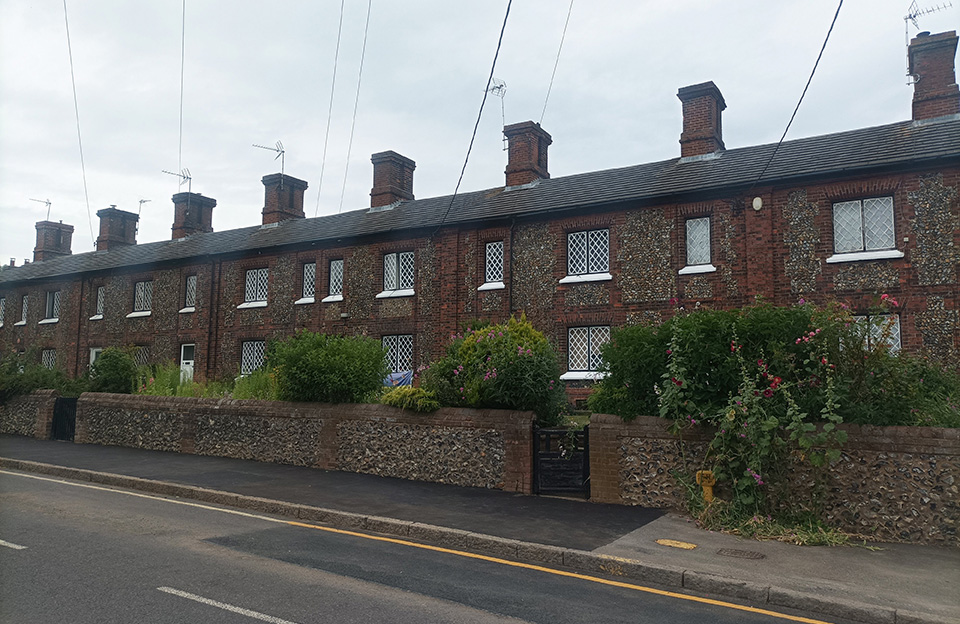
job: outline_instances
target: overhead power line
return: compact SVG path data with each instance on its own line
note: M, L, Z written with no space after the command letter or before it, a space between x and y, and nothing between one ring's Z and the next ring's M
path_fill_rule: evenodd
M85 166L82 145L81 130L73 60L68 18L67 4L66 0L63 0L65 22L71 78L75 109L75 114L77 127L79 151L83 183L86 208L87 212L89 229L92 243L95 247L96 243L93 229L85 171Z
M565 22L554 66L550 80L543 108L540 119L538 123L542 124L554 81L559 62L562 49L573 8L574 0L571 0Z
M185 46L185 8L186 0L182 1L181 45L180 91L179 114L178 149L178 171L182 171L182 148L183 126L183 111L184 89Z
M368 0L368 4L360 63L358 75L357 87L350 136L348 143L347 159L345 168L344 177L338 213L342 210L346 186L355 127L362 77L365 54L372 2L372 0Z
M440 222L432 234L435 234L441 228L452 207L465 174L466 169L478 129L484 107L490 88L502 43L504 34L511 8L512 0L508 0L507 6L495 53L484 91L482 100L463 165L460 174L456 187L442 218Z
M825 38L815 63L801 95L781 137L769 159L760 174L748 190L747 195L758 184L774 159L792 124L807 91L811 83L830 37L844 0L840 0Z
M318 214L320 205L320 199L322 188L331 122L338 64L339 52L341 40L345 0L341 0L336 47L333 65L332 77L326 126L323 148L320 177L317 187L317 199L315 213L315 218Z

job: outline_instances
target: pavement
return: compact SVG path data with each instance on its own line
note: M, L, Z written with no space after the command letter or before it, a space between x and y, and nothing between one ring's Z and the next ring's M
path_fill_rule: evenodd
M437 545L610 577L664 589L708 596L770 609L797 609L829 620L892 624L960 624L960 548L898 544L866 544L862 547L813 547L749 540L699 529L688 517L652 509L591 503L574 499L527 496L497 491L224 458L42 440L0 434L0 468L44 474L208 502L346 528L390 534ZM657 540L671 540L696 547L682 548L660 544Z

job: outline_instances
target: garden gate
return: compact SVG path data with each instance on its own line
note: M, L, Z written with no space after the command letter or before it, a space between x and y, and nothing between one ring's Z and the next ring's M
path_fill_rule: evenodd
M585 427L581 430L555 429L535 429L534 442L534 494L557 494L580 495L588 499L590 494L589 479L590 470L589 459L589 427Z
M65 398L61 397L56 399L54 407L53 417L51 431L51 439L73 441L75 433L77 402L78 398Z

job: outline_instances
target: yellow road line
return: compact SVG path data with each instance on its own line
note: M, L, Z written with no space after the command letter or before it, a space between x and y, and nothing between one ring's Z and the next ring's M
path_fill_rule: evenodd
M154 500L215 511L277 523L394 544L479 560L571 578L673 598L753 613L806 624L830 624L829 622L798 616L707 598L695 596L573 572L561 570L479 554L419 543L397 538L362 533L354 531L274 518L266 516L157 496L46 477L9 471L0 469L0 473L85 488L129 495Z

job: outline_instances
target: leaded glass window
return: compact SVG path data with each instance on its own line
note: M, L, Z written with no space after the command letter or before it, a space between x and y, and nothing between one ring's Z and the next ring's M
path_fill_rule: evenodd
M138 312L151 311L152 307L152 281L143 281L135 283L134 304L133 312Z
M21 314L21 318L20 322L25 324L27 320L28 310L28 295L23 295L22 297Z
M384 255L384 291L413 289L415 280L415 271L414 252L406 252L392 253Z
M885 345L891 352L896 353L901 349L901 329L898 314L880 314L878 315L859 315L853 317L858 327L863 328L861 333L868 350L878 345Z
M575 232L568 233L568 275L579 275L599 273L606 273L609 269L609 229Z
M97 288L96 303L95 314L99 316L103 316L104 312L105 302L105 296L106 286L100 286Z
M246 270L245 291L244 302L267 302L269 272L268 268Z
M0 296L0 326L4 325L5 311L5 298Z
M150 362L150 346L139 346L135 348L133 356L135 365L139 367L148 365Z
M711 260L710 229L710 217L698 218L686 220L686 263L688 266L710 264Z
M57 355L56 350L52 349L45 349L41 351L41 362L42 366L48 369L52 369L56 367Z
M186 278L184 303L184 307L196 307L197 283L197 275L188 275Z
M58 319L60 312L61 291L48 291L46 295L45 319Z
M504 263L504 245L503 241L495 241L486 244L485 263L485 283L502 282L504 273L503 269Z
M594 326L592 327L577 327L568 329L568 371L597 371L601 364L600 347L610 341L610 326Z
M312 298L315 296L316 280L316 263L306 263L303 265L302 276L303 280L302 291L302 297L307 298Z
M389 335L382 338L382 344L387 353L386 357L388 366L393 373L397 373L412 370L413 346L413 335Z
M833 207L834 243L836 253L847 253L895 249L895 239L892 197L880 197L834 203Z
M240 371L241 375L247 375L260 368L265 364L265 341L261 340L255 340L253 341L246 341L242 343L241 364Z
M335 260L331 260L329 267L329 295L342 295L344 274L344 263L343 259L339 259Z

